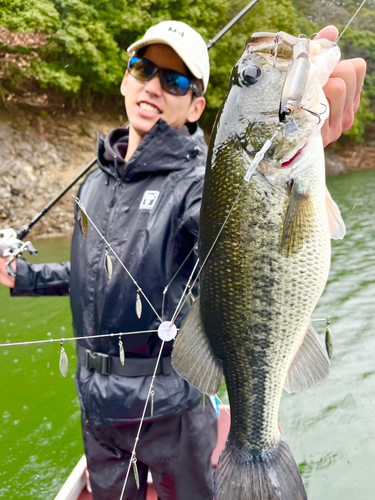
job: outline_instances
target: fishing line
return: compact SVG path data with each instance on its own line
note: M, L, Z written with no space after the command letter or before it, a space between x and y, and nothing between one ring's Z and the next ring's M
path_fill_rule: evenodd
M171 279L164 289L163 291L162 308L161 316L164 317L164 311L165 301L165 297L169 287L172 283L178 274L185 264L189 257L190 257L196 246L197 245L194 245L184 260Z
M118 256L104 236L97 227L87 213L84 206L78 197L72 196L77 204L84 213L89 221L105 243L107 248L110 249L113 254L118 261L131 279L133 283L137 288L137 292L141 294L157 317L161 324L163 322L161 318L138 284L129 271Z
M227 405L224 405L224 404L217 394L214 396L216 396L219 402L222 406L228 415L231 416L230 413L227 408Z
M157 330L144 330L142 331L124 332L104 334L87 336L78 337L58 338L18 342L0 343L0 347L8 347L21 346L41 344L54 343L58 343L62 342L83 340L90 339L115 337L130 335L156 333L159 331ZM312 319L311 322L321 322L323 321L328 322L330 319L330 315L324 318ZM222 403L219 398L219 402Z
M266 152L270 147L274 139L279 132L283 128L280 124L274 133L271 138L266 140L261 150L256 153L244 177L244 181L229 211L211 247L208 252L196 277L191 287L193 289L203 269L215 246L225 226L231 215L233 210L239 199L247 182L249 182L260 162L263 158ZM174 324L174 322L180 313L188 297L185 297L184 301L183 301L179 311L174 314L171 324ZM193 272L191 276L192 279Z
M126 475L121 493L120 500L122 500L129 475L131 467L133 466L135 478L139 490L139 481L137 468L136 463L137 459L136 458L136 449L139 439L140 434L148 404L151 394L153 390L153 386L156 375L157 370L160 360L165 341L163 339L161 346L155 368L152 378L144 408L140 423L138 429L137 435L135 439L135 443L133 448Z
M198 259L195 264L192 272L189 278L182 295L173 315L171 320L171 324L174 324L174 322L177 316L180 313L179 308L188 290L190 289L190 293L191 293L191 289L194 288L195 280L192 286L190 286L191 281L193 277L197 267L199 263L199 259ZM181 310L183 306L188 297L188 295L187 295L185 300L182 305ZM198 272L197 279L199 275L199 273ZM178 310L178 314L177 313Z
M353 16L349 21L347 25L346 25L344 29L339 36L336 41L336 43L338 42L346 30L357 15L363 6L366 2L368 0L363 0L363 2L362 3Z
M208 253L205 258L199 271L196 277L191 286L193 289L205 265L213 250L232 212L246 184L244 182L241 187L228 213L226 218L219 231ZM188 297L185 297L180 308L178 312L176 311L172 318L175 318L171 322L173 325L181 311ZM193 272L191 276L192 279Z
M40 344L48 343L61 342L82 340L91 339L122 336L127 335L143 334L150 333L157 333L157 330L145 330L143 331L125 332L104 334L79 337L75 337L52 339L37 340L33 341L14 342L4 343L0 344L0 347L7 347L20 346Z

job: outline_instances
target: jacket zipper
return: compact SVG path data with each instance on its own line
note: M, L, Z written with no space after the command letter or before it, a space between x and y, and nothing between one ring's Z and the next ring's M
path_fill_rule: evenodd
M112 209L117 200L116 195L118 187L121 185L122 181L121 179L118 179L114 186L114 193L109 205Z

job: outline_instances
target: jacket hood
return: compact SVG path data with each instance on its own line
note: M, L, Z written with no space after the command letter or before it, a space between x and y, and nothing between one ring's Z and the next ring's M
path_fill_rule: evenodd
M98 134L98 164L103 171L115 177L119 177L118 171L122 172L121 177L126 181L156 173L182 170L186 165L190 167L193 157L200 165L205 165L207 149L202 129L196 124L192 124L177 131L167 124L164 120L160 119L142 140L129 162L123 161L127 150L129 130L122 128L113 129L104 139L102 135Z

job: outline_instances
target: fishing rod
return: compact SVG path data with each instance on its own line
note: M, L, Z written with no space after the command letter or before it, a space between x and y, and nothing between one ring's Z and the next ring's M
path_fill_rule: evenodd
M232 19L214 38L208 42L207 47L208 51L209 50L223 37L225 33L231 29L233 25L237 23L243 16L257 4L260 0L252 0L249 4Z
M97 157L94 157L85 167L64 189L57 195L27 224L22 227L17 233L17 239L22 240L28 235L32 228L57 202L88 172L97 161Z
M58 201L80 180L83 176L87 174L97 161L97 157L95 157L84 168L70 183L37 214L30 222L22 227L17 233L17 240L23 240L28 235L34 225L55 206ZM213 39L208 42L207 49L210 50L232 27L235 24L261 0L252 0L249 4L236 15Z

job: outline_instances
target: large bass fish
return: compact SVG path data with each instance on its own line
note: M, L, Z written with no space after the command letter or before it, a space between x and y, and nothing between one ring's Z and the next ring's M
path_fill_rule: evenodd
M224 373L231 407L231 426L229 436L215 472L214 498L218 500L299 500L308 498L290 449L278 430L278 409L283 388L291 392L304 390L325 378L329 371L329 360L312 326L310 318L327 280L330 264L330 238L342 238L346 232L339 210L326 189L324 157L320 129L330 112L322 88L340 58L338 46L326 40L313 41L284 34L257 33L249 39L244 53L232 71L228 93L217 119L209 151L200 220L199 255L202 268L199 297L182 326L174 346L173 367L203 393L211 395L217 393Z

